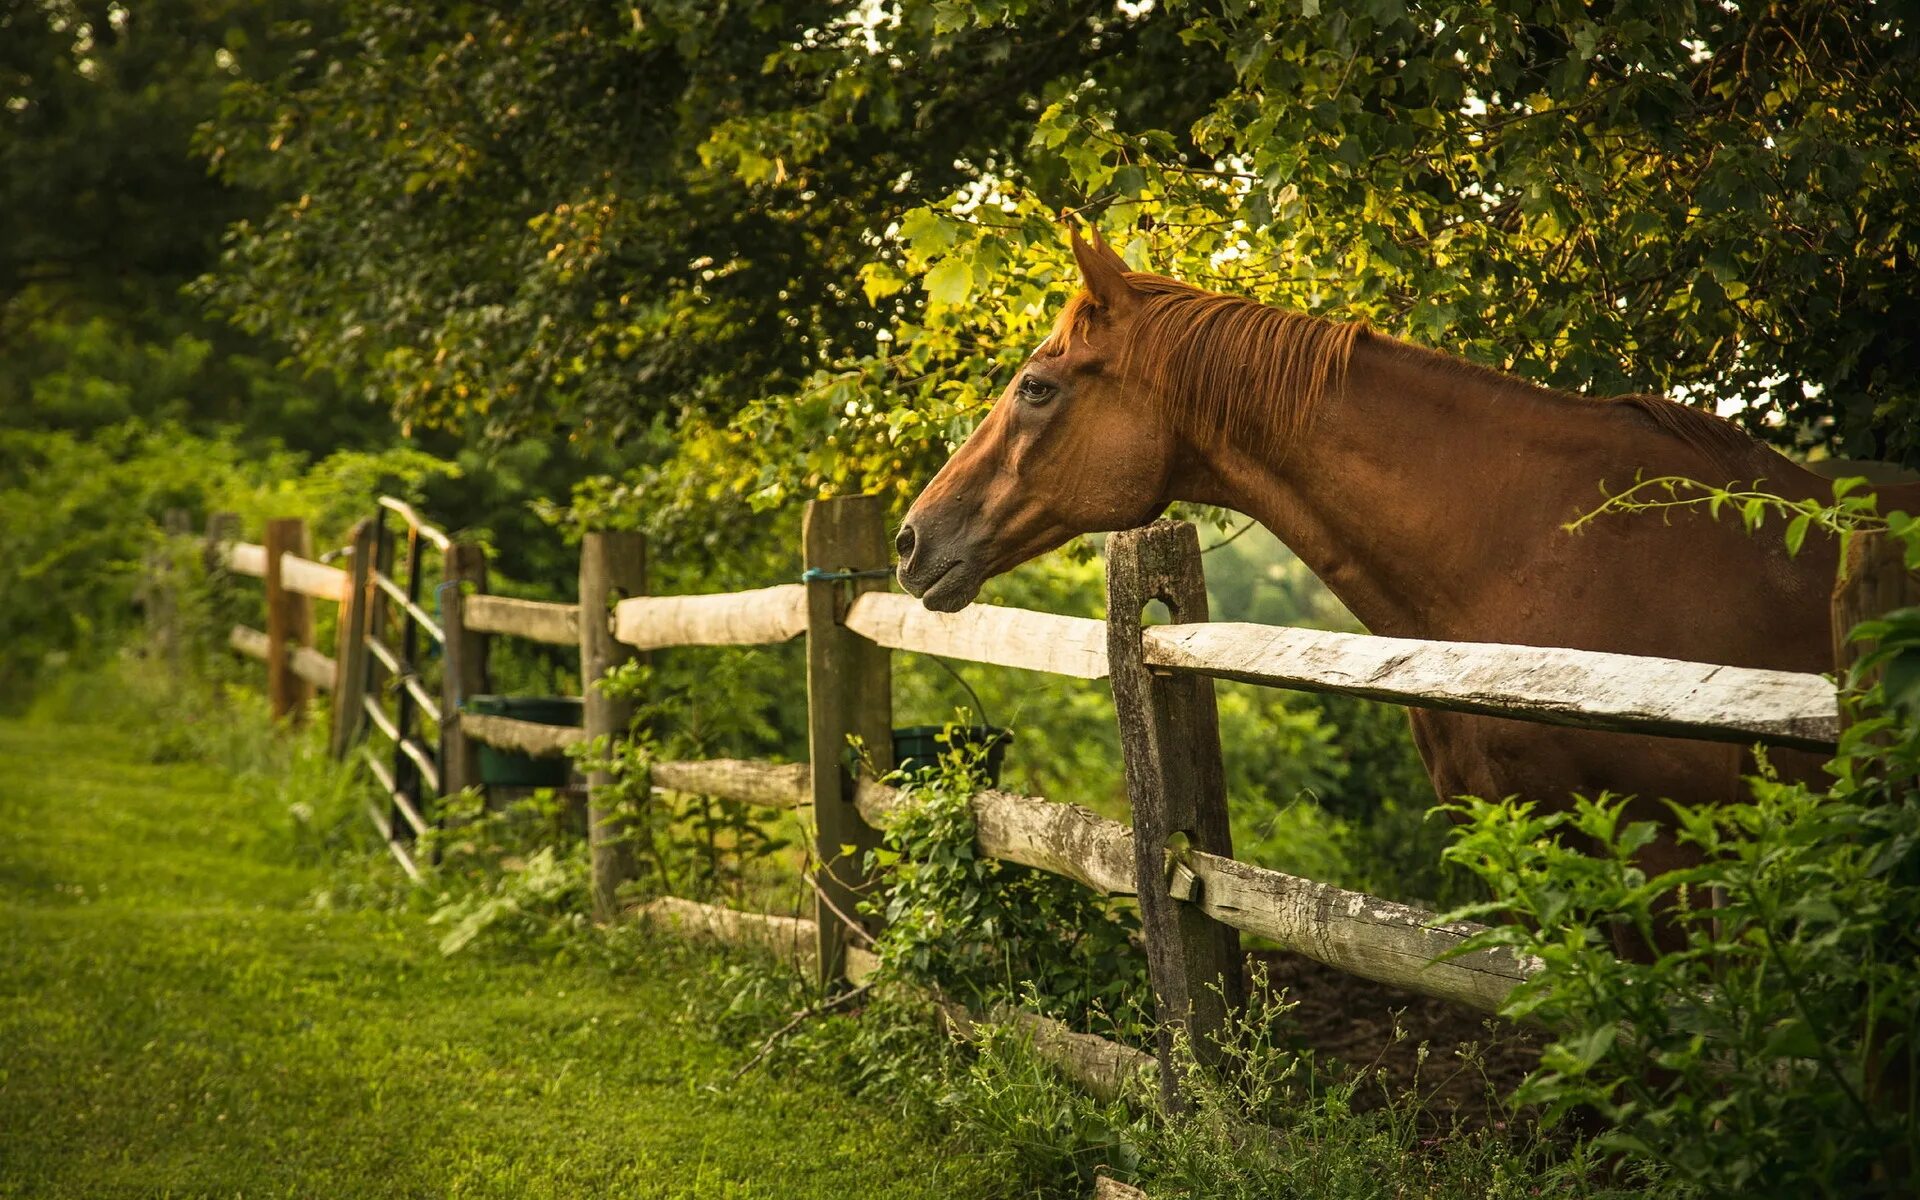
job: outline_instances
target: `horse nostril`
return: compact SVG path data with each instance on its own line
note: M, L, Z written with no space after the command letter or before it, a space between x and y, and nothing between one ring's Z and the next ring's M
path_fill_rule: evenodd
M896 536L895 545L899 560L904 564L910 560L915 546L916 538L911 525L903 525Z

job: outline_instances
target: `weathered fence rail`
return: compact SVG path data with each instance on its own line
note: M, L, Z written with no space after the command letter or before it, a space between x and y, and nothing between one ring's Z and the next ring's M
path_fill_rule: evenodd
M985 605L941 615L885 590L886 540L879 502L861 497L810 504L805 525L805 581L724 594L645 596L645 550L636 535L590 535L583 541L579 602L570 604L488 595L480 549L446 537L397 500L380 505L406 522L407 570L396 577L393 539L379 515L357 529L348 571L313 562L286 549L235 542L221 558L233 572L269 578L278 594L340 600L342 632L335 660L281 637L288 672L333 695L337 754L373 729L390 744L390 754L365 757L393 804L369 814L410 871L407 847L438 815L432 797L478 784L470 753L479 743L546 757L625 730L627 711L587 690L585 726L571 729L462 710L465 698L485 689L488 639L505 636L579 647L586 682L631 654L674 647L772 645L806 635L810 763L723 760L651 763L652 789L710 795L778 809L811 807L815 827L816 919L780 918L661 898L648 914L715 935L798 948L827 981L844 981L872 966L845 932L862 879L858 849L873 845L903 800L894 788L854 769L849 737L884 755L891 742L891 652L913 652L1085 679L1111 679L1133 814L1132 827L1071 805L989 789L971 799L978 851L1140 902L1150 977L1166 1024L1210 1030L1237 998L1240 935L1249 933L1351 974L1490 1012L1539 967L1502 950L1460 951L1480 926L1443 922L1433 913L1233 859L1211 681L1220 678L1589 729L1825 749L1840 730L1834 683L1825 677L1556 648L1421 641L1208 621L1198 545L1190 527L1166 522L1109 538L1108 622ZM597 793L611 781L594 775L587 786L597 909L606 917L634 868ZM421 543L442 553L437 620L422 603ZM437 694L417 664L420 636L445 644ZM244 654L274 660L275 636L236 628L232 644ZM1162 601L1176 624L1143 626L1144 607ZM1161 1082L1170 1102L1179 1083L1163 1044ZM420 719L440 727L438 753L414 731Z
M1823 676L1578 650L1485 643L1449 643L1235 623L1151 627L1143 631L1143 655L1148 666L1271 686L1337 692L1408 705L1595 729L1707 740L1831 749L1838 739L1839 719L1833 684Z

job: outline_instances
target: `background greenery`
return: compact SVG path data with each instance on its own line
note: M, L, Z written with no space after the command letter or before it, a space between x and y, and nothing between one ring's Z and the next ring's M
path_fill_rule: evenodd
M1387 0L925 0L879 3L537 0L508 7L425 0L182 0L162 6L43 0L0 10L0 593L0 708L108 657L135 620L140 568L164 509L308 517L324 550L386 489L490 547L499 591L564 598L575 574L571 540L588 524L647 530L658 592L721 590L793 579L803 500L873 490L899 510L983 412L1076 282L1057 219L1068 209L1097 224L1134 265L1377 328L1561 387L1666 392L1711 407L1797 454L1920 461L1915 206L1920 188L1920 41L1898 5ZM1373 892L1450 905L1479 895L1439 853L1444 838L1398 712L1356 702L1221 686L1241 856ZM912 661L898 672L899 723L940 721L962 704L1017 730L1010 785L1121 812L1111 714L1102 688L1008 672ZM663 735L694 752L802 756L802 705L793 651L662 653L648 684ZM1204 513L1216 615L1343 628L1351 622L1272 539ZM989 600L1100 616L1097 548L1081 543L993 583ZM532 652L496 661L505 687L576 690L567 656Z

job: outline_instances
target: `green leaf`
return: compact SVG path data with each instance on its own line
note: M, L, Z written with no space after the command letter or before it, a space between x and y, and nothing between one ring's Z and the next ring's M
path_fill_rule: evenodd
M931 270L924 279L924 285L930 301L936 307L958 307L966 302L972 290L971 263L956 257L949 257Z
M958 228L954 222L932 209L923 207L911 211L902 218L899 233L901 238L917 256L924 259L948 251L957 242Z
M870 304L877 304L880 300L897 293L906 285L906 279L888 263L874 261L861 270L862 291Z
M1797 555L1803 544L1813 516L1803 513L1790 521L1785 534L1785 544L1790 556Z

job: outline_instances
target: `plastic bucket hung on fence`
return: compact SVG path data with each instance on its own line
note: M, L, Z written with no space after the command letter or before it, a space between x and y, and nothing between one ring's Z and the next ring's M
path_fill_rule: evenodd
M539 757L482 744L477 752L481 781L488 785L515 787L565 787L570 781L573 761L564 757ZM476 695L465 698L462 710L484 715L506 717L545 725L578 727L582 725L582 701L579 697Z
M941 754L955 750L985 747L982 763L990 787L998 787L1008 745L1015 739L1011 730L990 726L961 726L926 725L893 729L893 746L896 769L907 774L915 774L937 768Z

